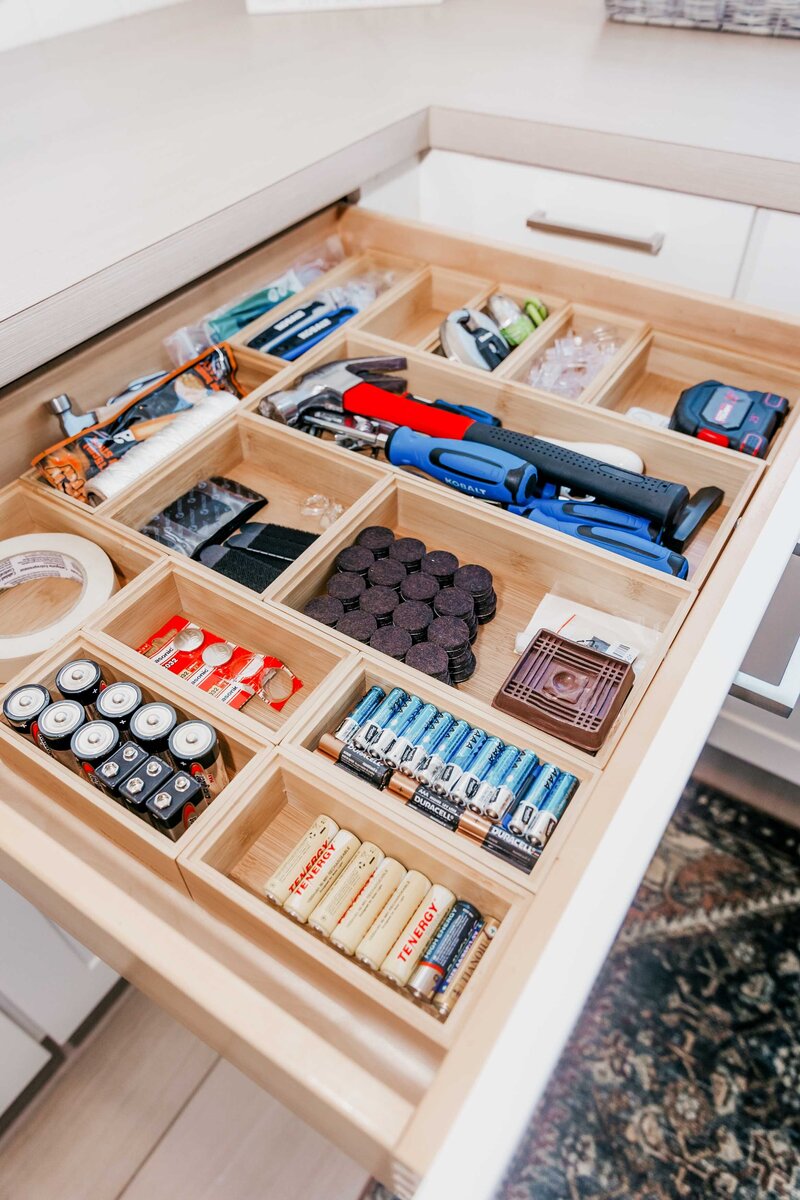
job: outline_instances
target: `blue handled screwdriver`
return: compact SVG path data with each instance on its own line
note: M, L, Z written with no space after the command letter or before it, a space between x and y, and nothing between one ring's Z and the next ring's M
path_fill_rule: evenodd
M688 561L683 555L657 544L645 537L636 535L610 525L592 524L587 520L582 523L563 521L539 511L534 507L526 511L520 511L520 515L526 517L536 524L557 530L608 551L615 553L661 572L685 579L688 574Z
M598 525L607 526L652 541L659 541L659 530L647 518L610 506L591 501L580 501L568 499L546 498L536 498L525 511L521 506L515 506L512 511L520 511L522 516L529 516L533 513L557 520L562 523Z

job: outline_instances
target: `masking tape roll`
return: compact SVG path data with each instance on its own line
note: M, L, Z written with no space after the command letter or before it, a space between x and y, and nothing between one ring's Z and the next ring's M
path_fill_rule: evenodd
M82 584L81 594L70 610L52 622L32 632L14 636L0 636L0 682L6 682L35 658L78 628L89 614L105 602L117 589L118 585L111 561L101 548L86 538L68 534L47 533L23 535L0 541L0 593L30 581L51 578L68 579Z

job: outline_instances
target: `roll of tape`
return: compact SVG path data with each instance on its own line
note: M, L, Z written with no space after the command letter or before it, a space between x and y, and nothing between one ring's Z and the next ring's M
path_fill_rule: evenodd
M30 581L51 578L62 578L81 583L81 593L70 610L51 623L34 631L14 636L0 636L0 682L6 682L40 654L54 645L80 626L89 614L108 599L118 587L111 561L101 548L88 539L70 534L46 533L23 535L0 541L0 591L5 591Z

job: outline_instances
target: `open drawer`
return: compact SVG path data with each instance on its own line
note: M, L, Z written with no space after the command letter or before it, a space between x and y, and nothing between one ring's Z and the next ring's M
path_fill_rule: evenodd
M400 261L401 278L342 331L289 366L262 360L263 375L237 413L119 499L92 513L23 483L6 492L0 518L9 531L81 532L107 549L121 590L62 646L30 668L45 679L72 651L96 658L114 679L125 673L187 713L207 716L229 744L230 784L178 841L165 846L85 782L4 727L0 736L7 783L0 801L0 875L240 1067L404 1196L491 1195L616 931L798 535L800 439L796 400L766 463L626 419L626 391L660 408L693 371L750 366L731 382L787 388L794 383L799 322L573 264L351 209L323 215L138 319L21 385L0 424L20 473L27 452L52 439L40 400L94 379L93 403L159 359L161 337L337 231L350 263ZM640 456L649 472L697 488L713 483L724 491L723 503L688 548L689 578L680 581L523 519L264 417L260 402L313 366L339 357L404 355L412 393L482 408L511 428L559 440L613 443ZM499 920L499 933L446 1021L351 961L263 900L263 882L297 833L319 813L446 886ZM562 821L529 875L342 770L316 747L370 686L400 687L575 776L579 784ZM301 611L326 580L337 551L378 523L491 567L499 595L497 618L477 635L478 670L468 683L454 690L314 622ZM592 758L489 707L513 658L513 639L545 592L561 588L571 599L641 621L657 631L655 650L601 752ZM342 504L343 512L275 582L258 594L166 551L137 531L153 512L211 473L227 474L269 498L268 519L298 525L304 497L321 490ZM138 645L175 612L247 647L273 649L308 685L282 716L255 705L237 716L135 652ZM495 375L455 365L436 352L438 317L455 300L483 305L494 286L524 294L534 283L553 308L536 339ZM599 313L629 332L623 352L582 403L554 397L527 385L523 366L572 316Z

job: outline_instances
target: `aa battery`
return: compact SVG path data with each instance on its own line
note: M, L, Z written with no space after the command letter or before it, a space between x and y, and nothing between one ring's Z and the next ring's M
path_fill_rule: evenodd
M448 761L441 772L432 784L434 790L442 794L450 794L454 786L465 770L471 767L488 738L487 733L479 728L472 728L470 734L457 751Z
M172 840L177 841L184 831L207 806L208 802L198 781L185 772L181 770L168 779L162 787L149 797L146 803L147 814L153 826Z
M420 699L419 707L412 719L405 724L402 731L384 757L384 761L394 769L398 769L405 756L413 751L419 739L438 714L438 710L434 704L423 704Z
M330 845L340 828L331 818L323 814L315 820L265 883L264 890L267 897L276 904L282 906L291 893Z
M70 749L80 769L94 786L101 787L103 783L96 773L101 763L118 749L120 741L120 734L116 727L108 721L96 720L85 724L75 732L71 740Z
M431 882L425 875L415 870L409 870L388 902L385 906L356 949L356 958L377 971L381 966L399 934L405 927L410 917L431 888Z
M373 686L347 716L335 732L335 737L342 742L349 743L355 736L359 729L376 711L379 705L385 696L384 690L377 686Z
M448 1015L463 992L490 944L491 938L496 930L498 923L495 918L487 917L483 925L465 952L449 971L440 985L433 998L434 1005L441 1016Z
M283 905L283 910L300 923L305 924L314 909L334 885L357 852L361 844L358 838L349 831L341 828L293 890Z
M145 750L133 742L125 742L119 748L97 767L96 772L98 783L112 795L117 796L121 785L146 761L149 756Z
M393 770L351 744L340 743L334 735L324 734L320 739L317 749L331 759L343 769L381 790L387 786Z
M208 722L200 720L190 720L176 726L169 735L167 745L169 755L177 770L184 771L197 780L207 801L214 799L229 781L216 732Z
M405 986L429 943L455 903L455 895L441 884L434 884L423 898L389 950L380 968L381 973L400 986Z
M476 795L480 785L487 776L501 755L504 747L502 740L494 735L486 738L479 752L467 769L465 769L451 787L449 793L452 798L463 807L467 806L470 800Z
M481 913L471 904L464 900L456 902L425 949L424 954L409 980L409 989L417 998L429 1001L451 966L471 941L474 933L482 923Z
M326 936L330 935L344 914L361 893L382 861L385 856L381 849L372 843L364 842L338 880L330 889L323 899L313 910L308 919L309 926Z
M406 874L406 869L396 859L384 858L367 884L340 919L330 936L331 943L348 955L353 955L362 940L398 888Z
M123 737L128 736L131 718L142 705L142 694L139 686L127 680L110 684L98 695L95 706L97 718L108 720L115 724Z
M543 847L556 827L578 785L576 776L561 771L560 776L552 786L529 826L525 835L534 847Z
M472 728L468 722L462 719L456 722L444 740L430 757L429 761L421 766L416 773L416 778L426 786L432 786L439 777L447 764L455 755L470 735Z
M516 806L519 798L528 786L539 762L538 756L533 751L524 751L501 782L495 793L485 801L483 813L492 822L501 822L511 808Z
M131 737L151 754L161 754L167 752L170 737L177 724L177 713L172 706L164 702L155 702L142 705L131 717L129 729Z
M101 668L96 661L88 659L76 659L62 666L55 678L55 686L64 699L72 699L81 704L87 711L87 717L92 721L96 716L95 703L104 685Z
M496 793L500 785L521 756L522 752L514 745L506 745L480 783L476 791L468 799L468 806L470 810L478 814L484 814L486 804Z
M402 688L393 688L384 698L373 713L364 722L352 739L352 743L359 749L367 751L378 738L382 732L386 724L410 697Z
M73 735L86 721L85 709L75 700L61 700L51 704L41 712L38 723L38 734L42 745L49 753L73 771L78 771L79 767L70 751L70 745Z
M442 745L456 724L456 720L451 714L444 712L439 712L435 720L429 725L424 734L412 751L400 765L400 769L403 773L419 779L420 774L429 764L433 755L438 747Z
M147 799L160 789L173 772L171 767L161 759L155 756L148 756L145 762L120 785L118 791L121 798L129 809L141 817L147 817Z
M559 775L558 767L545 763L531 782L508 820L507 825L510 832L518 836L525 836L546 794Z
M22 735L28 737L41 748L45 748L38 734L38 721L43 711L52 704L52 697L47 688L38 684L27 684L13 689L4 700L2 710L4 719L10 727Z
M389 753L400 735L410 726L424 706L422 700L415 696L410 696L400 710L391 717L378 737L369 749L370 753L382 761L389 761Z

